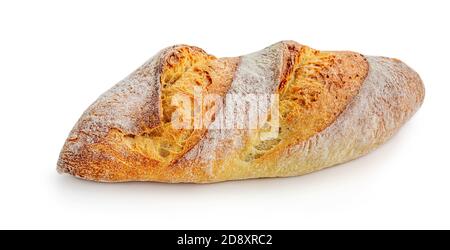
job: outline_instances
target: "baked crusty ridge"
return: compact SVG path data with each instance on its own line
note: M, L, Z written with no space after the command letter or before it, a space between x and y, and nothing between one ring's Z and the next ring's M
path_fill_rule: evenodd
M320 52L294 42L288 41L273 45L259 52L238 58L217 59L194 47L181 45L165 49L97 100L84 114L71 133L62 151L57 170L85 179L110 182L119 181L214 182L237 179L300 175L347 161L365 154L389 138L417 109L423 101L424 92L422 82L417 74L398 60L370 57L351 52ZM185 91L183 81L188 85L193 82L202 87L203 91L216 93L222 96L228 93L280 94L281 133L279 138L269 141L257 140L260 130L219 130L205 129L179 133L160 129L169 116L164 113L171 109L164 100L174 91ZM221 120L219 111L212 124ZM168 137L176 139L167 142Z

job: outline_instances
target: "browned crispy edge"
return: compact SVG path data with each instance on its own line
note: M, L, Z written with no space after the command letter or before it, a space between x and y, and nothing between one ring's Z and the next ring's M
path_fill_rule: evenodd
M79 178L103 182L114 182L147 180L164 181L170 182L173 177L186 174L172 168L162 166L159 162L146 157L139 153L132 151L122 143L124 136L141 134L159 125L162 119L161 90L160 76L164 67L170 64L169 60L181 48L186 47L206 53L198 47L186 45L176 45L163 50L153 58L138 69L127 78L100 97L82 116L71 132L61 152L57 166L58 173L67 173ZM128 94L133 95L137 91L142 91L141 87L134 90L136 83L144 86L145 95L140 96L139 106L133 106L127 111L118 112L114 108L125 104L128 100ZM240 58L225 58L217 60L224 60L231 65L229 73L234 74ZM131 123L131 126L123 126L119 123L123 119ZM223 84L228 88L234 76L230 76L229 82ZM196 173L194 169L190 174L201 176L202 172ZM92 117L99 117L100 121L93 121ZM118 102L110 103L110 98ZM115 95L109 95L112 91Z

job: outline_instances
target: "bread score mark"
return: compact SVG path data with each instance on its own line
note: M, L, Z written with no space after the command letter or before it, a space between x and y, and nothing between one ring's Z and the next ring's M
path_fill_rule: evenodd
M263 160L273 154L307 139L330 126L346 107L352 98L356 95L368 73L368 64L364 56L355 53L345 52L323 52L304 46L296 44L287 44L286 49L284 73L278 87L280 118L279 137L271 140L262 140L260 135L264 130L257 131L241 152L241 159L246 162L257 160Z
M204 95L223 96L230 86L235 69L236 70L238 59L217 59L196 47L186 46L182 46L166 57L162 69L160 77L161 89L161 99L162 113L160 125L145 132L139 135L124 135L123 137L126 145L133 150L146 157L159 162L161 166L167 166L182 156L196 144L203 136L206 132L206 125L197 130L194 126L196 122L193 114L187 123L193 126L180 127L174 126L173 118L177 109L175 98L181 96L185 97L185 103L195 103L195 91L199 91ZM203 116L207 115L214 120L214 106L200 105L200 110L195 110Z

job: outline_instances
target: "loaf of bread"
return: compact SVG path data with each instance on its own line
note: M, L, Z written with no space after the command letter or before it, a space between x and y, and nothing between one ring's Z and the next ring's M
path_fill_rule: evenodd
M422 104L424 97L424 87L418 74L399 60L382 57L372 57L350 52L318 51L292 41L283 41L253 54L234 58L217 58L196 47L184 45L175 46L164 49L138 69L100 97L82 116L70 134L62 150L57 166L58 171L89 180L105 182L146 181L177 183L206 183L255 178L298 176L346 162L366 154L385 142L411 117Z

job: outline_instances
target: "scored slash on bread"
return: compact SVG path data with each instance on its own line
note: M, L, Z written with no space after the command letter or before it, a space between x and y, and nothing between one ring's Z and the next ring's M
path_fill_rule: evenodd
M357 158L373 150L388 139L412 116L424 100L424 88L419 75L399 60L380 57L371 57L352 52L318 51L291 41L284 41L252 54L236 58L216 58L196 47L184 45L174 46L163 50L130 75L100 97L82 116L70 134L62 150L58 164L58 171L84 179L105 182L141 181L205 183L254 178L297 176L312 172ZM173 98L178 94L193 97L194 86L203 92L224 97L229 94L246 95L253 94L268 95L277 94L279 102L279 136L266 141L260 138L265 129L211 129L228 118L219 110L226 108L227 102L213 114L214 118L207 127L181 129L173 128L172 119L175 109L172 105ZM241 113L249 112L241 102L242 108L234 112ZM265 107L262 112L268 114L271 108ZM209 110L201 108L202 115Z

